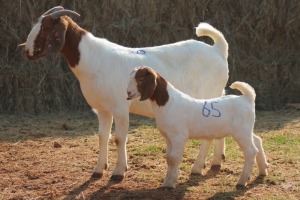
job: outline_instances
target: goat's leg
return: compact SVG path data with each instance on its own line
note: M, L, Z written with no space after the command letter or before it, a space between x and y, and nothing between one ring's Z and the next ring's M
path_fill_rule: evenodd
M111 180L115 181L119 181L118 182L123 180L125 176L125 172L127 171L127 152L126 150L127 134L129 126L129 113L127 110L126 114L122 115L114 115L115 125L116 130L115 137L115 141L117 148L117 159L116 166L111 177Z
M203 170L206 166L205 162L207 155L209 151L210 143L211 145L211 140L207 140L205 141L206 142L202 141L198 155L196 160L193 166L192 167L192 174L198 174L202 175L202 168Z
M214 149L214 153L212 163L212 167L210 168L215 169L220 169L222 161L223 160L225 160L225 138L221 138L223 139L216 139L215 142Z
M259 175L264 176L268 175L267 170L269 164L267 162L266 156L262 145L262 141L260 137L254 134L253 133L253 137L255 145L259 151L256 157L256 160L258 165L259 171Z
M99 122L99 132L98 130L99 138L99 153L98 160L93 172L92 177L95 178L101 178L103 174L103 171L107 169L108 167L108 140L109 140L112 123L112 114L108 112L97 110L97 114Z
M241 175L237 184L237 187L244 186L246 186L247 182L250 178L251 173L254 165L256 156L258 152L258 150L255 146L253 141L252 134L251 135L249 134L250 137L246 137L237 139L235 139L237 143L238 143L244 154L244 160L245 158L243 170Z
M174 188L178 178L178 169L183 156L184 149L186 141L175 141L173 137L172 140L167 140L167 165L168 165L166 177L164 180L163 185L164 188L169 188L173 189Z

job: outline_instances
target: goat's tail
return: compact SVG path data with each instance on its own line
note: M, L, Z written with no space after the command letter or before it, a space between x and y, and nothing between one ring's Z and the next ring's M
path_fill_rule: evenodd
M232 83L230 87L230 88L234 89L238 89L243 95L247 97L250 102L254 104L255 102L256 94L254 89L248 84L244 82L241 82L237 81L233 83Z
M214 45L221 56L226 60L227 60L228 56L228 44L225 38L221 32L210 25L211 24L205 23L200 23L196 29L196 34L198 37L203 36L208 36L212 38L215 44Z

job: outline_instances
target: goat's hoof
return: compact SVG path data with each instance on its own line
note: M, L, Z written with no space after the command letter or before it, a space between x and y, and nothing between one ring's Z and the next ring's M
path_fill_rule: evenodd
M236 187L237 190L242 190L246 189L246 186L241 184L237 184Z
M124 177L123 175L112 175L110 178L110 180L115 182L119 182L123 181Z
M268 173L267 169L263 170L260 170L259 172L259 176L267 176L268 174Z
M194 176L202 176L202 173L195 172L191 172L191 175Z
M175 189L175 185L174 187L168 186L162 186L161 188L164 190L170 190L168 191L173 190Z
M102 173L98 173L94 172L91 177L91 178L96 179L101 179L103 175Z
M221 165L212 165L211 168L211 170L216 171L220 171L221 167Z
M224 162L226 158L224 154L222 154L222 159Z
M268 174L269 173L262 172L258 174L260 175L257 177L263 178L267 176Z

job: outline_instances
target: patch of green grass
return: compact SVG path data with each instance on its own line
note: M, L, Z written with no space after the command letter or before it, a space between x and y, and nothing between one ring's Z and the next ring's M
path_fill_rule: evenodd
M179 169L180 167L180 170L186 171L190 171L191 170L191 166L189 164L185 163L181 163Z
M271 131L263 135L263 145L267 153L269 152L273 154L273 152L275 152L276 160L280 159L284 159L285 162L294 162L291 160L299 160L300 158L300 153L299 155L300 147L300 137L296 135L290 134L288 132L282 131Z
M186 145L186 148L199 148L200 146L201 141L199 140L189 140Z
M139 155L143 156L154 155L160 154L165 152L165 149L163 147L155 145L148 145L146 146L135 146L131 148L131 150L135 155Z

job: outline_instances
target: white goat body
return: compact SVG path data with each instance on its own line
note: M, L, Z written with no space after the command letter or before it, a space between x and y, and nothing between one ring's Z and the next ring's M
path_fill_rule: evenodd
M115 135L117 147L117 161L112 178L116 180L123 180L127 166L126 142L129 123L129 111L138 114L153 117L153 113L150 102L126 101L126 87L129 80L129 74L135 66L144 65L156 66L155 69L173 82L176 87L190 95L197 98L209 98L221 96L228 79L228 66L227 62L228 50L228 45L222 33L206 23L200 23L196 30L198 36L206 35L214 39L215 44L211 46L199 41L191 40L156 47L138 48L127 48L94 36L80 27L68 17L63 15L68 14L78 16L74 11L65 10L61 7L55 7L42 15L30 33L26 43L22 44L29 59L35 60L47 54L61 52L67 60L71 69L79 80L82 92L87 102L97 112L99 123L99 155L97 164L94 170L93 177L101 177L104 171L108 166L108 160L107 156L108 144L113 118L115 122ZM215 155L212 163L220 166L224 148L224 138L216 142ZM201 148L208 149L210 143L204 141ZM205 163L205 157L201 155L201 163ZM50 30L45 27L54 27Z
M127 90L129 100L130 99L142 96L140 100L150 99L156 120L157 127L165 138L167 143L167 159L168 167L167 176L163 185L165 187L175 187L175 183L178 175L178 167L182 157L186 141L190 138L206 139L207 140L222 138L230 135L237 142L244 153L245 159L244 169L237 185L246 185L246 182L250 176L255 160L256 154L258 153L257 159L260 175L267 175L267 163L261 140L259 137L253 134L253 130L255 121L255 92L253 88L247 84L242 82L235 82L230 86L239 90L244 94L241 96L231 95L205 100L193 98L179 91L163 78L149 67L141 68L136 68L131 74L131 78Z

